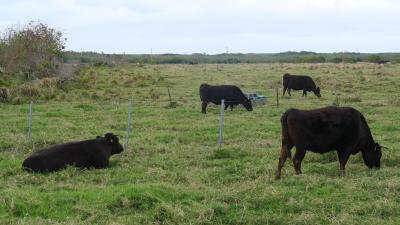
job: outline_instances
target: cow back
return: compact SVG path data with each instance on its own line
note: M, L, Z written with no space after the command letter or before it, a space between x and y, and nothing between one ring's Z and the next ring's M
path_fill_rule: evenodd
M104 141L100 139L93 139L95 140L90 140L75 142L63 143L65 144L54 145L36 152L30 156L24 161L22 165L25 169L40 172L51 171L55 171L64 168L69 165L72 165L83 168L95 167L99 161L103 162L110 157L111 146Z
M286 112L286 121L282 121L282 123L286 123L285 130L290 141L295 145L305 146L310 151L322 153L336 149L342 149L351 146L355 147L359 141L360 135L360 113L355 109L348 107L327 107L313 110L301 110L291 109Z
M283 77L283 83L284 87L295 90L304 90L311 91L316 89L316 86L312 78L306 75L295 75L285 74Z
M224 99L226 102L239 104L248 99L246 97L243 93L237 86L231 85L222 85L216 86L206 85L202 84L200 87L200 97L202 101L207 102L212 102L215 104L221 104L221 100Z

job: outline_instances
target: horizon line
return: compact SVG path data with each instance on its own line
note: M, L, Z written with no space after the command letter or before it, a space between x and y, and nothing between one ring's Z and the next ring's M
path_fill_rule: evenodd
M400 52L362 52L345 51L331 52L318 52L302 50L300 51L293 51L271 52L232 52L210 53L203 52L181 53L168 52L162 53L155 53L151 52L147 53L129 53L125 52L115 53L106 52L102 51L84 50L79 51L75 50L65 50L62 52L84 53L106 54L109 55L192 55L196 54L201 55L221 55L225 54L229 55L240 54L246 55L244 54L281 54L288 53L309 54L400 54Z

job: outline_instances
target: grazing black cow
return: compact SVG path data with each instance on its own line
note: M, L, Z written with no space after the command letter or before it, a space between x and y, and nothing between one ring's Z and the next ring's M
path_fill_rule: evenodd
M311 110L288 109L281 117L282 135L282 145L276 177L278 180L281 175L281 170L287 158L291 158L291 150L293 146L297 147L293 162L296 174L301 174L301 163L307 150L317 153L325 153L336 149L339 160L341 175L345 174L345 166L351 153L355 154L361 151L364 162L369 168L380 168L381 150L381 146L375 142L371 134L370 129L363 115L355 109L350 107L332 107L334 106Z
M375 63L380 64L386 64L390 62L391 61L385 60L380 60Z
M283 94L284 96L287 89L288 91L289 96L291 96L291 90L303 90L303 92L302 96L307 96L307 92L313 91L314 93L317 97L321 97L320 90L320 88L316 86L314 82L311 77L304 75L292 75L288 73L287 73L283 75Z
M200 93L200 98L202 102L202 113L206 113L207 104L211 102L220 106L221 100L224 99L225 103L225 111L230 105L232 111L234 105L242 104L248 111L252 111L252 103L243 93L237 86L231 85L226 85L212 86L204 83L200 85L199 91Z
M123 151L123 148L119 142L119 138L112 133L107 133L102 137L98 136L94 139L74 142L65 143L51 146L36 152L23 161L22 166L25 170L35 172L49 172L63 169L68 165L70 165L82 168L106 168L109 164L109 159L111 155L119 153Z

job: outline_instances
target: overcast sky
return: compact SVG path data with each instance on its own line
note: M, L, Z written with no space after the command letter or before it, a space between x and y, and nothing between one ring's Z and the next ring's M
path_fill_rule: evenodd
M14 0L10 1L0 0L0 30L13 25L21 25L33 20L39 20L63 32L67 40L67 50L113 53L200 53L212 54L225 52L262 53L293 51L339 52L344 51L371 52L400 52L400 0L200 0L196 1L184 0L113 0L109 1L93 0Z

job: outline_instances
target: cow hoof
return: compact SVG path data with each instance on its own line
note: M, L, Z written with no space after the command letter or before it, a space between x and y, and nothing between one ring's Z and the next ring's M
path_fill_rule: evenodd
M278 172L276 172L275 180L279 180L281 178L281 174Z
M297 175L301 175L303 173L300 171L296 171L295 174Z

